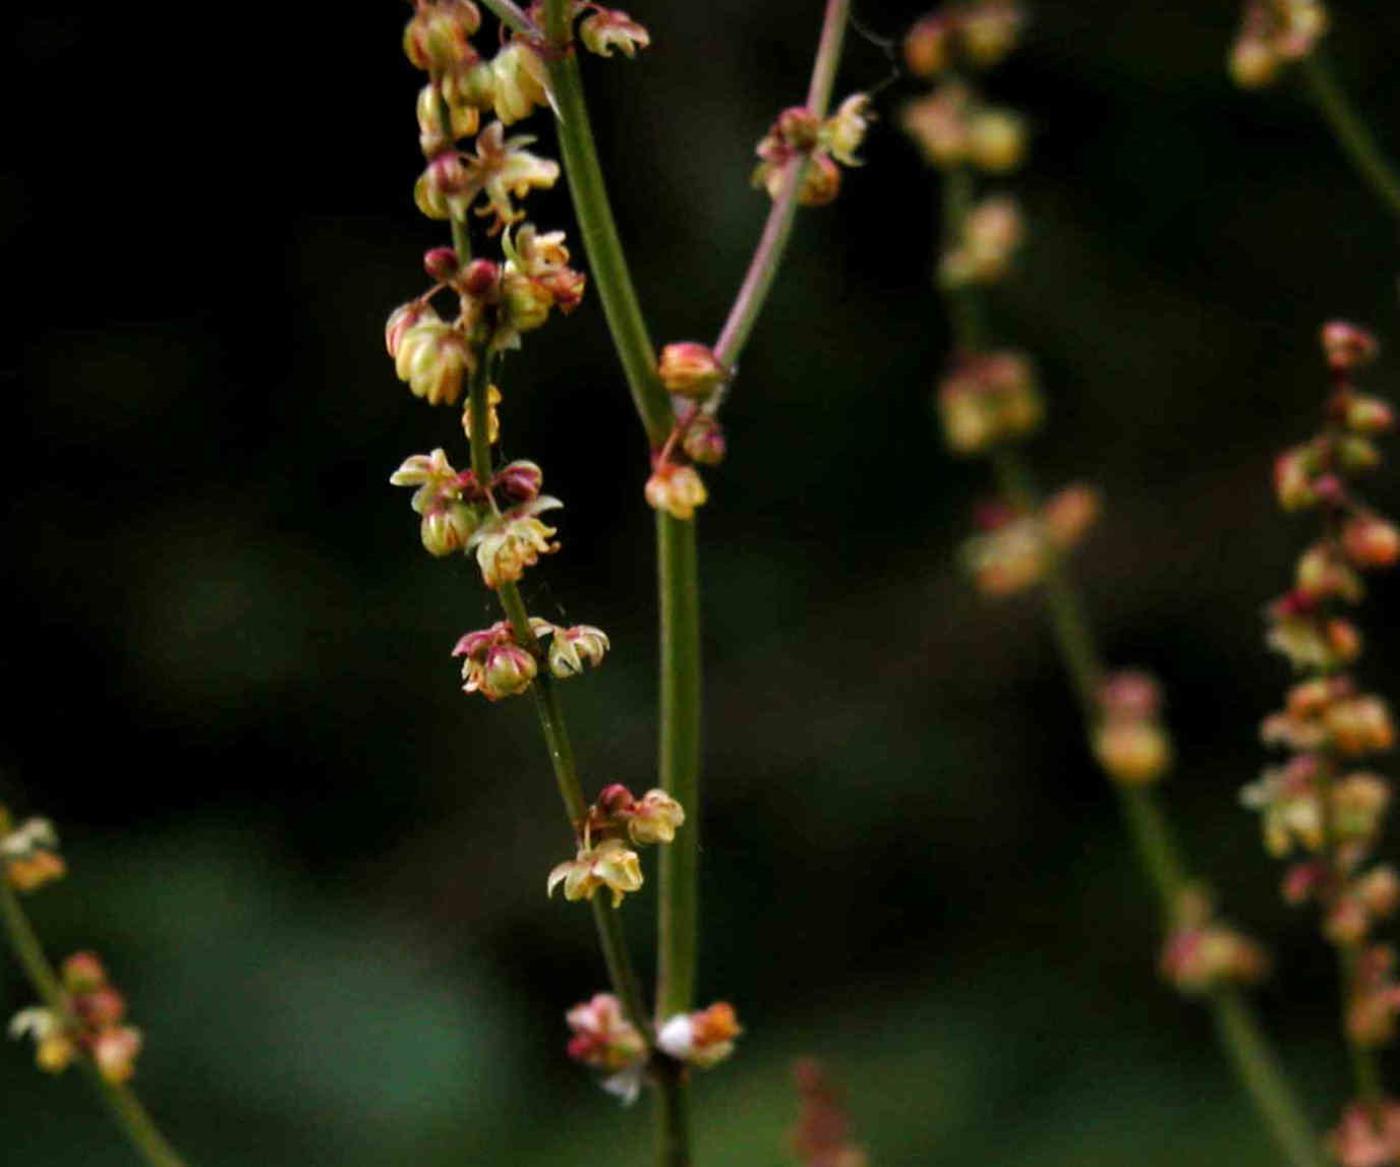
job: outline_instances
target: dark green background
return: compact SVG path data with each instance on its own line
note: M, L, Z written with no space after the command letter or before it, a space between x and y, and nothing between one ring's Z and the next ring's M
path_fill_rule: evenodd
M54 954L92 945L106 954L149 1037L138 1084L198 1165L643 1164L644 1116L622 1113L563 1057L563 1009L602 986L587 911L543 898L545 872L568 851L560 810L528 703L466 700L447 654L457 635L493 617L472 569L422 554L405 494L385 482L404 455L458 439L455 416L412 401L382 353L383 317L420 288L419 254L443 235L413 212L415 75L397 49L404 6L71 5L13 12L5 72L17 82L0 185L0 257L11 292L0 364L7 583L0 799L59 820L73 877L33 902ZM697 1083L703 1164L778 1165L795 1107L786 1066L798 1053L822 1056L842 1079L875 1164L1274 1162L1212 1046L1207 1018L1155 980L1153 919L1032 601L981 602L959 576L956 550L987 473L941 453L928 402L949 339L931 282L937 186L893 127L903 83L881 94L883 120L835 207L808 213L726 412L732 449L701 520L707 665L703 996L733 999L749 1028L736 1061ZM1032 451L1049 483L1088 477L1107 491L1107 516L1078 561L1111 658L1163 676L1182 764L1166 792L1175 818L1233 915L1270 940L1280 968L1261 1003L1322 1124L1343 1097L1331 961L1303 915L1285 910L1237 790L1263 762L1254 727L1287 678L1260 646L1261 604L1281 589L1308 524L1276 515L1267 482L1273 451L1310 430L1324 382L1314 337L1322 318L1350 315L1395 340L1395 228L1358 183L1294 88L1237 94L1222 73L1235 6L1039 3L1024 53L991 84L1034 125L1034 164L1017 180L1032 228L1017 279L996 295L997 329L1040 359L1053 411ZM747 184L754 141L805 90L819 2L638 4L656 44L640 61L585 64L616 205L658 340L714 335L767 208ZM650 784L655 746L655 614L643 447L593 298L533 338L505 375L505 453L537 459L563 499L563 551L526 579L533 611L603 625L614 639L607 667L564 693L587 783ZM131 1164L79 1078L41 1078L20 1046L0 1048L0 1159L18 1164ZM1400 16L1382 5L1338 5L1329 52L1378 126L1400 126L1400 90L1389 76ZM1394 586L1377 586L1369 609L1367 678L1399 696ZM853 34L838 91L876 86L889 70L877 46ZM864 26L895 35L919 9L861 4ZM9 965L0 970L0 1013L30 1001ZM571 223L562 191L533 204L544 227ZM625 910L639 950L649 942L648 892Z

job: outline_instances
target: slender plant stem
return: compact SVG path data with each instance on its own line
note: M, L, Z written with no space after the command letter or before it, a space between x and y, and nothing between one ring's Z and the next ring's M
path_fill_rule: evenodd
M693 1009L698 945L698 890L701 711L700 623L696 525L659 510L656 515L660 609L661 697L661 728L659 754L659 784L686 808L689 816L685 829L661 854L657 986L657 1014L662 1019Z
M807 163L803 160L791 163L778 197L774 201L742 284L715 346L716 355L723 364L734 367L770 292L787 247L798 208L798 199ZM807 108L819 118L824 118L828 110L849 16L850 0L828 0L807 97Z
M592 275L634 403L654 449L664 444L674 421L674 410L658 375L656 357L616 226L596 148L571 35L570 0L547 0L545 9L546 33L550 48L549 74L556 108L558 136L573 205L592 268Z
M1294 1091L1244 995L1237 987L1227 986L1215 990L1210 997L1213 1017L1221 1045L1279 1149L1294 1167L1327 1167L1329 1161L1319 1148L1318 1142L1303 1114Z
M16 958L36 993L48 1008L71 1024L75 1020L65 992L13 888L0 877L0 920ZM84 1053L80 1063L117 1123L144 1161L154 1167L184 1167L184 1161L171 1146L130 1086L108 1081Z
M505 25L514 31L525 34L529 34L536 31L527 14L510 0L481 0L485 7L490 11Z
M1335 77L1318 48L1303 60L1301 68L1310 96L1329 127L1338 144L1356 170L1393 216L1400 218L1400 176L1380 146L1365 120L1355 108Z
M543 649L531 626L527 607L515 582L502 582L496 590L498 601L512 627L517 641L537 658L539 671L531 687L536 711L561 798L574 833L587 815L587 807L562 709ZM651 1024L615 909L599 895L591 901L599 942L614 990L631 1022L650 1040ZM473 471L479 483L489 487L491 472L488 395L494 362L483 352L469 382L468 410L471 421L471 450Z
M653 1069L653 1079L656 1085L654 1106L656 1114L655 1131L655 1161L668 1167L690 1167L692 1160L687 1134L690 1128L689 1102L685 1079L685 1068L675 1063L658 1059Z
M1235 986L1222 986L1208 996L1221 1044L1266 1128L1293 1167L1323 1167L1325 1162L1294 1090L1243 994ZM1081 594L1057 553L1049 548L1043 589L1055 645L1088 730L1097 720L1097 696L1104 668ZM1171 928L1188 875L1172 826L1151 788L1113 785L1139 867L1158 900L1165 926ZM970 354L985 350L989 344L981 298L970 284L945 289L957 349ZM1013 448L996 450L991 463L1000 490L1015 509L1030 516L1040 512L1040 496L1026 462ZM951 245L961 236L964 219L976 198L972 175L960 167L944 175L944 239Z
M659 511L656 520L661 632L661 726L659 752L659 783L689 811L687 827L661 855L660 869L657 1012L662 1018L693 1006L697 957L701 682L698 557L695 525ZM545 26L561 150L575 210L607 321L632 397L653 450L663 447L675 426L675 412L657 374L655 350L639 304L613 216L595 146L571 36L569 0L545 0ZM790 233L801 176L795 167L778 205L772 210L722 345L729 364L736 360L767 294ZM669 1167L688 1167L690 1138L685 1078L679 1067L661 1065L658 1072L658 1162ZM808 102L823 111L829 102L850 0L829 0L821 47Z

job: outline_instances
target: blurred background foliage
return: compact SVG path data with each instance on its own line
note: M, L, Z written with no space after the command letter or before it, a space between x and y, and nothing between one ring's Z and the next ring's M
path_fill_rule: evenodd
M471 569L422 555L406 497L385 482L404 454L459 440L455 415L413 403L382 354L382 319L420 287L419 253L442 238L413 211L415 76L397 49L403 5L239 7L74 4L9 10L5 68L18 94L0 186L0 247L13 292L0 370L11 412L2 441L8 608L0 800L60 820L73 876L32 904L53 952L99 947L149 1033L138 1084L195 1164L643 1164L647 1134L562 1057L564 1008L602 986L587 912L543 898L544 876L568 844L529 704L464 700L448 650L458 634L493 617ZM930 278L937 186L893 127L903 85L881 94L882 121L836 207L808 214L727 412L732 450L702 518L707 665L703 995L732 998L749 1027L740 1058L697 1084L704 1164L780 1165L795 1106L787 1066L799 1053L823 1057L841 1080L875 1164L1273 1162L1198 1013L1156 982L1153 917L1032 602L982 602L959 575L956 550L987 476L938 449L929 397L949 342ZM1331 964L1303 915L1285 911L1237 790L1262 764L1255 727L1287 678L1260 645L1260 605L1283 587L1306 526L1276 516L1268 487L1272 453L1312 427L1324 381L1314 336L1325 316L1353 316L1395 343L1395 235L1294 89L1236 94L1222 72L1235 5L1042 2L1022 53L991 84L1035 124L1034 164L1016 181L1033 227L1018 277L995 297L999 330L1041 361L1053 417L1033 451L1049 483L1087 477L1107 490L1107 517L1078 560L1111 658L1163 676L1182 763L1168 790L1173 813L1232 916L1272 942L1279 968L1261 1003L1322 1124L1342 1091ZM715 334L767 208L746 185L753 145L775 112L802 94L818 25L818 0L634 5L655 36L644 59L586 67L619 215L658 340ZM537 459L564 500L564 551L526 579L533 610L603 625L615 645L606 669L565 691L587 784L649 785L656 745L651 520L640 494L645 451L593 300L530 342L505 376L505 453ZM18 1164L131 1163L79 1078L45 1079L17 1045L0 1049L0 1158ZM1390 145L1400 147L1394 6L1338 2L1329 52ZM1369 609L1367 679L1400 696L1394 586L1379 585ZM852 35L839 92L878 85L889 70L877 44ZM921 7L862 3L869 32L896 36ZM0 1012L30 1001L9 963L0 964ZM647 894L626 909L639 950L649 941ZM548 227L572 221L559 191L534 213ZM1371 387L1395 393L1393 359Z

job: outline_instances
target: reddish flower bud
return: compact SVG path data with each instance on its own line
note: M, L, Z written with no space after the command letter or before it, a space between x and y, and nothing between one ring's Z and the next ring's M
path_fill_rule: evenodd
M834 160L824 153L819 153L812 156L804 173L798 196L799 205L811 207L828 205L838 197L841 181L840 169Z
M1347 522L1341 533L1341 543L1346 555L1358 568L1369 569L1391 567L1400 559L1400 530L1389 522L1374 515L1363 514L1354 517Z
M481 20L479 11L470 0L439 0L435 3L418 3L416 12L405 28L403 38L404 52L413 66L436 75L448 72L475 59L476 55L468 40L479 29Z
M774 124L774 133L785 144L795 150L804 152L812 150L816 146L821 126L821 121L814 112L804 106L793 106L783 111Z
M432 306L422 301L412 301L396 308L387 320L385 330L385 340L388 356L396 359L403 335L411 328L423 321L440 321L440 318Z
M1379 918L1390 917L1400 906L1400 876L1394 867L1383 865L1374 868L1357 882L1356 893L1372 915Z
M726 453L726 441L723 429L719 422L709 414L699 412L687 426L682 442L682 449L692 461L704 465L713 465L722 462Z
M662 351L657 370L664 386L668 392L695 399L707 397L716 387L728 379L730 372L718 359L713 350L707 346L696 342L679 342L666 345Z
M457 254L453 248L444 246L430 249L424 254L423 263L426 274L432 279L441 283L450 282L458 272L459 264Z
M1354 395L1347 404L1345 418L1346 424L1353 430L1362 435L1377 435L1390 432L1395 427L1395 411L1389 403L1375 397L1360 395Z
M108 982L106 970L100 959L93 952L80 952L70 956L62 964L61 977L64 987L70 994L79 995L94 992L105 987Z
M514 461L501 469L493 478L492 488L512 503L529 502L538 497L542 487L542 469L532 461Z
M143 1039L140 1031L131 1027L103 1029L94 1036L91 1046L91 1054L98 1071L106 1081L116 1084L128 1082L135 1072L135 1061L142 1047Z
M936 76L945 70L949 63L949 21L939 13L925 17L914 24L906 35L903 46L904 60L910 72L916 77L927 80Z
M486 297L496 289L500 280L500 266L492 260L479 258L471 261L466 268L462 281L462 289L467 295L478 298Z
M629 813L634 805L635 799L631 791L623 784L614 783L606 787L600 792L596 804L599 811L607 817L615 817Z
M1161 690L1155 679L1145 672L1126 670L1109 675L1103 682L1100 689L1099 700L1105 716L1136 720L1146 720L1156 715L1161 705Z
M1328 880L1327 866L1320 862L1309 861L1295 864L1287 870L1282 886L1282 894L1285 901L1294 906L1304 903L1314 895Z
M1369 1102L1357 1101L1344 1110L1340 1123L1331 1133L1328 1140L1331 1152L1340 1167L1384 1167L1400 1157L1400 1105L1386 1098L1375 1108Z
M121 993L107 985L89 993L77 995L74 1000L74 1008L79 1017L89 1026L99 1029L105 1028L121 1023L126 1013L126 1002Z
M1369 331L1344 321L1330 321L1322 327L1321 342L1329 364L1334 371L1340 372L1353 370L1373 361L1379 350L1378 342Z

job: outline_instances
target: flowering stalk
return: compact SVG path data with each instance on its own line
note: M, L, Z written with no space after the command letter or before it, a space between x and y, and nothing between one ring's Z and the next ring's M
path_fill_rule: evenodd
M816 135L802 149L789 152L769 189L775 201L737 300L714 350L693 344L669 345L658 361L621 245L594 143L572 39L572 0L543 0L543 25L559 138L573 202L615 346L635 404L652 447L653 472L645 494L655 509L660 619L659 787L684 805L698 809L701 736L701 674L698 552L693 510L705 501L705 489L693 467L679 460L680 451L693 462L712 463L723 457L723 435L712 419L741 350L759 314L787 244L798 204L811 201L809 172L815 164L832 173L836 167L819 151ZM685 838L661 854L658 930L657 1017L671 1019L659 1032L660 1042L686 1017L715 1020L712 1010L692 1015L698 944L698 827L693 818ZM690 1162L684 1067L658 1062L658 1161L677 1165ZM803 121L818 131L829 104L850 0L829 0ZM714 1049L726 1048L732 1019L700 1028L714 1035ZM676 1057L689 1061L693 1042L682 1033ZM685 400L678 420L671 393ZM844 143L847 165L853 143Z
M1302 850L1283 881L1284 897L1293 903L1316 902L1324 936L1338 951L1344 1032L1353 1065L1355 1098L1332 1137L1334 1154L1345 1167L1394 1162L1400 1155L1400 1105L1384 1096L1377 1051L1395 1039L1400 1007L1395 948L1373 941L1374 927L1400 909L1400 872L1373 860L1391 787L1364 764L1371 755L1394 747L1395 731L1388 708L1380 698L1359 690L1349 670L1361 653L1361 634L1343 613L1363 598L1362 574L1400 563L1400 530L1360 500L1356 480L1381 460L1372 438L1395 428L1391 405L1357 391L1356 372L1373 358L1378 346L1368 332L1335 320L1321 331L1332 382L1322 430L1308 442L1285 451L1276 461L1275 484L1280 504L1287 511L1310 509L1320 513L1320 537L1299 558L1293 587L1269 608L1268 645L1288 659L1299 679L1288 692L1284 709L1264 720L1263 741L1286 748L1293 756L1243 790L1244 803L1260 811L1266 848L1278 858Z
M1349 162L1393 216L1400 217L1400 177L1364 119L1337 80L1323 54L1319 43L1329 28L1329 16L1321 0L1245 0L1239 32L1230 50L1229 67L1232 78L1243 88L1252 89L1271 85L1286 66L1297 64L1310 98Z
M1097 496L1085 486L1070 487L1043 501L1015 444L1038 425L1043 409L1029 362L1020 354L991 348L980 288L1001 278L1009 268L1023 230L1016 204L1003 196L979 199L973 169L997 175L1015 168L1024 153L1024 131L1017 115L985 104L964 73L996 64L1013 46L1021 14L1009 0L986 0L933 14L918 22L905 40L905 58L913 74L939 83L937 90L905 107L903 123L930 162L943 171L944 247L939 272L956 343L952 370L940 388L938 404L946 438L955 453L988 455L1001 497L986 513L986 532L968 544L969 565L987 594L1005 594L1034 586L1043 587L1054 639L1097 759L1112 783L1140 866L1158 898L1168 937L1161 961L1164 974L1182 991L1203 997L1211 1006L1220 1042L1276 1143L1295 1167L1317 1167L1323 1160L1293 1091L1238 986L1262 974L1263 956L1250 941L1216 919L1207 898L1191 883L1174 834L1150 787L1170 765L1170 743L1158 719L1157 685L1142 674L1106 672L1084 605L1063 560L1097 514Z
M17 888L32 890L63 872L61 860L53 866L57 854L46 848L20 855L12 844L42 820L34 820L11 833L7 814L0 808L0 922L15 957L43 1006L21 1012L10 1026L15 1037L30 1031L36 1040L40 1067L55 1073L77 1060L133 1148L150 1167L184 1167L184 1161L173 1149L128 1082L140 1043L138 1032L120 1024L123 1007L120 996L100 985L107 1023L101 1031L88 1023L93 1011L74 1007L85 998L71 991L50 962L18 896ZM40 880L30 873L36 855L49 858L48 871Z

